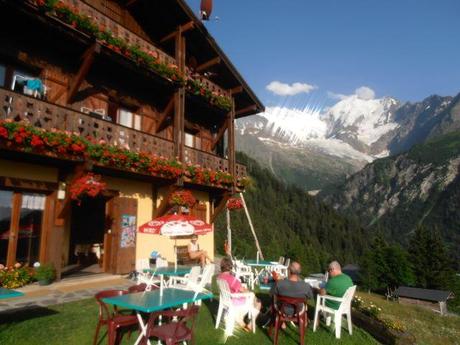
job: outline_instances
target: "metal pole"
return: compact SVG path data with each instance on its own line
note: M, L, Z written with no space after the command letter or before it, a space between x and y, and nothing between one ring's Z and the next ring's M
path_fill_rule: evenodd
M251 229L252 233L254 237L257 249L261 259L264 260L264 257L258 241L257 236L254 229L250 215L247 208L243 194L244 193L239 193L241 198L246 215Z
M230 254L231 256L232 250L232 236L230 220L230 211L227 207L226 213L227 223L227 237L228 251Z

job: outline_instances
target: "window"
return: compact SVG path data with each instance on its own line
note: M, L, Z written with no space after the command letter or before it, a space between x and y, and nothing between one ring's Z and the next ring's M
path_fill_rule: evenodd
M0 264L6 265L8 248L10 233L11 218L12 208L13 192L0 190Z
M4 87L5 85L6 68L6 66L0 64L0 87Z
M45 206L45 202L46 196L42 194L18 193L4 190L0 190L0 264L7 265L11 265L17 262L32 264L39 260L40 248L40 241L42 233L42 223ZM20 206L20 212L15 214L12 210ZM19 224L15 229L13 224Z
M118 111L118 123L124 126L138 130L141 130L141 116L134 113L128 110L121 108Z
M187 132L185 134L185 146L192 147L192 148L201 149L201 139L198 135Z
M25 89L28 80L30 79L34 79L36 77L28 73L21 71L15 70L13 73L12 81L11 85L11 89L17 92L24 93L26 92L26 87Z

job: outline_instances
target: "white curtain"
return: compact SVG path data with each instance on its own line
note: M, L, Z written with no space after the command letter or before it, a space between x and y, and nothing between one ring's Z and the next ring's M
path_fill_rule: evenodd
M23 209L36 210L44 210L45 206L45 199L46 199L45 195L37 194L23 194L22 199L22 204L21 208Z

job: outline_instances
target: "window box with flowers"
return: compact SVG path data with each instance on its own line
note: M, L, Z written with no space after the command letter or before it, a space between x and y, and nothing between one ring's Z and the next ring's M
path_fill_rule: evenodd
M373 336L376 339L383 344L414 345L416 341L414 336L406 330L406 327L401 322L380 316L382 309L372 302L368 303L364 301L361 297L355 296L352 303L353 308L352 313L352 319L354 324L363 329Z
M230 111L232 106L232 102L230 98L220 94L214 91L211 91L205 84L198 80L194 79L191 77L187 79L186 85L188 92L194 95L199 96L205 99L209 103L221 109L226 111Z
M19 288L28 284L33 281L33 269L32 269L26 265L21 265L20 263L16 263L15 265L8 267L0 264L0 286L5 288L12 289Z

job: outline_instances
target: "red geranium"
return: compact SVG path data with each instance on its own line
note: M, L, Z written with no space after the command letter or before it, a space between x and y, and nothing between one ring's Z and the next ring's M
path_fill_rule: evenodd
M106 183L102 181L101 175L96 175L92 173L87 174L74 180L71 184L69 188L71 200L77 200L79 205L81 202L81 198L85 196L93 197L93 198L97 196L101 193L106 190Z
M170 205L185 206L190 208L191 207L196 203L196 200L191 191L187 190L180 190L180 191L173 192L168 201Z
M0 137L2 137L6 139L8 138L8 130L6 128L2 127L0 127Z
M232 210L236 210L241 209L243 208L243 204L241 199L239 198L230 198L227 202L227 209Z

